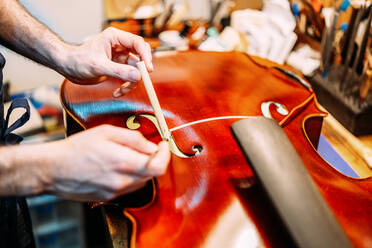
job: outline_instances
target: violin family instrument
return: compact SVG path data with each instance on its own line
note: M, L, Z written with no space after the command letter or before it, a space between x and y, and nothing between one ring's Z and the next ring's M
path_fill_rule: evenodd
M290 69L259 58L236 52L223 53L212 52L189 51L154 57L155 71L150 75L171 134L172 156L170 164L165 174L151 181L145 188L107 204L113 204L120 215L107 225L113 235L112 224L126 219L130 221L129 247L134 248L247 247L285 247L302 246L289 227L287 221L282 219L272 195L263 186L264 182L251 166L255 161L247 162L241 148L230 130L231 125L240 120L247 120L257 116L264 116L276 121L300 158L291 166L302 166L302 172L308 173L308 178L333 217L338 228L335 232L346 236L340 242L358 247L372 247L372 179L356 179L343 175L324 160L316 151L323 118L326 114L319 109L312 89L274 68ZM112 93L124 82L113 78L107 78L97 85L77 85L65 79L61 87L61 100L66 112L68 134L103 124L107 124L139 130L145 137L154 142L161 141L159 128L143 84L139 85L124 96L113 99ZM278 172L277 177L288 174L287 167L281 167L281 161L272 160L270 166ZM281 151L280 147L268 146L263 156L277 155ZM314 211L317 205L311 204L308 211L301 210L302 215ZM295 179L285 187L300 188ZM311 231L318 226L300 226L299 229ZM275 195L280 199L291 199L286 195ZM275 134L274 130L268 127L265 132ZM305 194L296 201L307 201ZM107 217L111 210L103 205ZM261 133L260 127L249 131ZM297 205L289 201L288 206ZM122 247L115 243L113 247Z

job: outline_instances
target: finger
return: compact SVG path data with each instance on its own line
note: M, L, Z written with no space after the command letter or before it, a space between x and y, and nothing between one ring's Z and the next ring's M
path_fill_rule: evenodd
M117 78L124 81L137 82L141 79L141 77L140 73L136 67L129 65L114 62L110 60L109 60L100 68L103 70L102 73L109 76Z
M158 150L158 146L145 138L140 132L118 127L107 125L103 125L99 131L109 139L114 142L128 147L137 151L141 153L150 154L154 153Z
M131 65L135 67L137 66L137 63L141 61L140 57L136 55L131 52L130 52L128 57L127 64Z
M138 154L134 151L128 151L125 153L120 153L126 155L123 158L123 162L122 166L117 168L117 171L124 173L128 173L134 175L142 177L154 177L162 175L165 173L170 157L169 147L167 142L161 142L159 145L159 150L144 159L143 154Z
M141 58L145 63L147 68L150 72L153 71L152 57L150 44L146 43L142 37L126 32L116 29L114 29L115 34L116 32L115 38L117 39L118 43L127 48L130 49L134 50L137 54L139 54Z
M144 154L125 146L117 145L113 145L107 144L106 146L111 152L112 165L113 165L112 169L123 177L128 177L132 180L141 178L146 177L153 177L153 175L147 172L147 168L149 159L153 155ZM117 179L116 182L112 182L113 185L120 185Z
M119 97L124 95L137 86L137 83L131 82L126 82L123 84L113 92L113 97Z
M129 148L124 146L120 146L120 148L109 146L113 152L113 158L116 162L115 163L114 170L119 173L123 176L131 176L137 180L141 178L149 178L157 176L148 171L149 163L156 153L151 154L153 155L148 155L141 153Z
M170 153L169 146L168 142L162 141L158 146L158 150L155 154L154 156L150 157L147 167L147 171L148 175L157 176L163 175L165 172L167 168L170 158Z
M145 62L146 66L148 71L151 72L155 69L154 68L152 61L152 58L151 47L149 43L147 42L145 42L146 50L146 54L148 54L151 56L147 56L150 58L145 58L141 55L142 60Z
M134 39L133 44L132 53L137 54L139 55L140 59L141 60L145 62L146 67L149 72L152 72L154 68L153 69L152 59L151 48L149 44L150 43L145 42L141 37L138 36ZM136 63L140 61L136 60Z
M126 54L120 53L115 53L112 57L112 61L117 63L124 64L128 64L133 66L133 64L127 63L128 61L128 56Z

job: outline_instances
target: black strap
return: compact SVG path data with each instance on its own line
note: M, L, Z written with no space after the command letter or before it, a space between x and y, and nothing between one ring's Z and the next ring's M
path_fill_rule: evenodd
M22 137L12 133L14 130L22 126L29 120L30 116L30 108L27 100L23 98L19 98L13 100L7 114L4 125L2 130L1 141L6 145L18 144L22 141ZM9 127L8 128L9 123L9 119L12 112L12 111L17 108L23 108L27 111Z
M2 80L3 78L2 72L0 72L0 130L0 144L5 145L11 145L20 143L22 141L22 137L12 133L16 129L22 126L29 120L30 116L30 108L27 100L23 98L19 98L12 101L11 105L7 112L6 119L4 119L4 108L3 104L4 92ZM17 108L22 108L27 111L8 128L9 123L9 119L12 111ZM0 69L1 71L5 63L5 59L0 54Z
M6 197L4 198L0 198L0 247L15 248L35 248L35 244L32 232L31 220L28 211L26 200L22 197ZM2 70L5 64L5 59L0 53L0 145L10 145L17 144L22 141L22 138L12 132L26 123L30 117L30 108L27 99L17 99L13 100L10 107L7 112L5 120L4 117L4 96L3 77ZM9 127L9 119L12 111L17 108L22 108L27 111Z

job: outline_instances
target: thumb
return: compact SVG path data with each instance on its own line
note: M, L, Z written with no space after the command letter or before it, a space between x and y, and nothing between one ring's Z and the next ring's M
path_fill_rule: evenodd
M106 66L102 66L102 73L105 75L113 77L124 81L137 82L141 79L141 75L139 71L136 67L130 65L118 63L108 60L105 65Z

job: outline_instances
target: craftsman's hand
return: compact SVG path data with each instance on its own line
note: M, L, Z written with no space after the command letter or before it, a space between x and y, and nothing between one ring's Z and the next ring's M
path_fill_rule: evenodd
M48 170L45 170L43 178L47 185L46 192L69 199L81 201L99 201L112 199L122 194L128 193L144 186L145 182L153 177L162 175L165 171L170 158L170 154L167 142L161 142L158 146L144 138L139 132L107 125L103 125L72 136L65 140L52 143L45 147L45 152L50 154Z
M142 78L137 68L126 63L130 58L129 53L139 56L145 63L148 70L153 71L151 49L149 44L144 41L142 37L110 27L105 30L101 33L79 46L66 46L65 52L58 63L57 70L67 78L73 82L81 84L90 84L96 79L101 76L109 76L117 78L127 82L126 86L130 88L136 83Z

